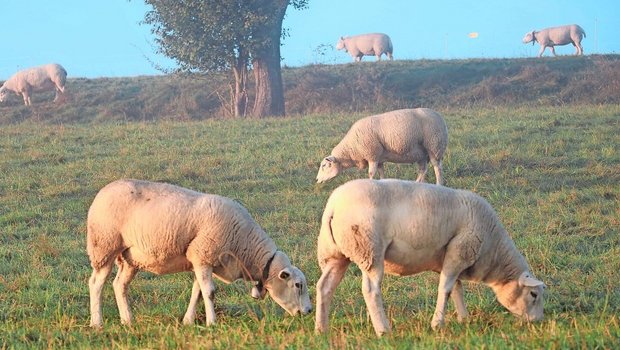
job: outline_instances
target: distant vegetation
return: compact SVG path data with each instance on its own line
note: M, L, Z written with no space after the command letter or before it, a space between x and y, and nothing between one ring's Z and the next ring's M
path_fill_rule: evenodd
M368 61L359 64L317 65L283 69L287 115L302 115L322 113L378 112L392 109L422 106L443 109L469 107L520 106L524 105L543 106L620 103L620 55L591 55L582 57L500 59L428 60L377 62ZM67 85L70 96L65 104L53 105L51 95L35 94L33 98L34 109L24 107L20 98L15 97L0 107L0 124L11 124L27 120L54 123L83 122L101 122L111 120L138 121L173 120L199 120L228 117L231 104L229 92L231 88L227 75L219 74L172 75L89 79L71 77L71 67L66 67L70 78Z

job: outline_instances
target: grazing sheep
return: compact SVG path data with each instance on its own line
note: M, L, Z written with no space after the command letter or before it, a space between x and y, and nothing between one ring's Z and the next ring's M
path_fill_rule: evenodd
M27 69L19 71L9 78L0 88L0 102L4 102L9 91L14 91L17 95L21 94L26 106L31 105L31 94L35 91L43 91L56 90L54 102L58 101L60 94L64 93L67 72L60 64L48 64L41 66Z
M393 48L392 43L388 35L380 33L372 33L340 38L336 46L337 51L343 49L351 55L355 62L359 62L364 55L375 55L380 62L382 54L386 54L389 60L393 60Z
M442 159L446 149L448 141L447 127L443 118L439 113L430 109L422 108L415 109L403 109L363 118L354 123L348 132L336 147L332 150L331 155L322 160L316 179L319 184L338 175L341 170L355 166L361 169L368 167L368 176L372 179L378 170L380 179L384 177L383 162L404 163L417 163L419 168L419 174L416 181L424 182L429 157L434 168L437 184L443 184L442 171Z
M571 43L576 47L576 55L583 55L583 49L581 43L582 37L583 39L586 35L585 31L578 25L574 24L572 25L568 25L543 29L544 30L538 31L534 30L526 34L523 39L523 43L527 43L532 42L532 46L537 41L541 46L538 57L542 56L546 48L549 46L554 56L556 56L554 46L561 45L565 45Z
M173 185L136 180L121 180L110 183L98 192L88 212L87 229L87 250L93 271L89 281L91 320L91 327L102 327L101 293L104 283L115 262L118 270L113 287L122 323L131 324L132 317L127 296L127 287L139 269L159 274L193 271L195 275L189 306L183 319L184 325L193 323L200 294L205 297L206 325L215 324L214 296L215 286L212 275L227 283L243 278L257 283L252 292L253 298L264 297L266 292L291 315L299 313L306 314L312 311L304 274L290 262L286 254L277 250L274 243L252 218L245 208L229 198L196 192Z
M483 282L493 289L499 302L511 312L529 321L541 320L543 316L543 283L532 276L524 257L520 254L492 208L485 200L472 192L400 180L376 180L361 179L348 182L334 190L329 199L323 214L317 249L322 275L317 283L316 332L327 332L329 307L335 291L351 261L357 264L362 271L362 291L375 331L379 336L391 330L385 314L381 293L381 284L384 273L401 276L414 274L424 271L440 272L437 303L431 325L434 329L443 327L447 299L450 295L455 303L459 321L468 315L464 301L461 280Z

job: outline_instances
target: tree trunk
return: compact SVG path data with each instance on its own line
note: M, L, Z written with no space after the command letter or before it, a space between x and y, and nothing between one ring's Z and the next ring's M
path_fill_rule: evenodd
M282 33L282 24L285 12L289 2L288 0L279 0L277 1L269 0L271 9L274 10L273 21L265 25L263 34L266 39L266 43L262 50L255 52L252 63L253 67L256 86L256 94L253 112L253 117L258 118L269 116L285 116L284 94L280 63L280 40Z
M245 63L241 62L236 65L233 69L235 80L235 88L233 92L232 100L234 109L233 111L235 117L243 117L246 115L248 98L246 87L247 83L247 67Z

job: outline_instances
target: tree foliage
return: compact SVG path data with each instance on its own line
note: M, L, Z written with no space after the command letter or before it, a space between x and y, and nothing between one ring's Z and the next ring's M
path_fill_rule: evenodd
M278 62L278 71L273 73L273 63L267 74L255 74L256 87L270 87L274 82L272 74L276 75L276 85L279 74L280 39L283 35L282 22L286 9L289 4L298 9L307 7L308 0L145 0L153 9L146 14L144 22L150 25L161 53L176 60L181 70L206 72L225 70L231 70L235 79L235 87L232 92L236 115L244 114L247 101L246 83L248 67L261 66L264 60ZM256 92L259 97L255 102L255 109L258 102L271 104L271 101L259 101L259 99L274 98L271 93ZM264 78L269 80L265 86Z

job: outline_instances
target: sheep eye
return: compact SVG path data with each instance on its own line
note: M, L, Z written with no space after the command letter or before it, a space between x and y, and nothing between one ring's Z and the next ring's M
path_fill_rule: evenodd
M302 284L298 282L296 284L295 282L295 287L299 289L303 288L302 287Z
M531 293L530 291L530 295L535 299L536 299L538 295L537 293L532 291Z

